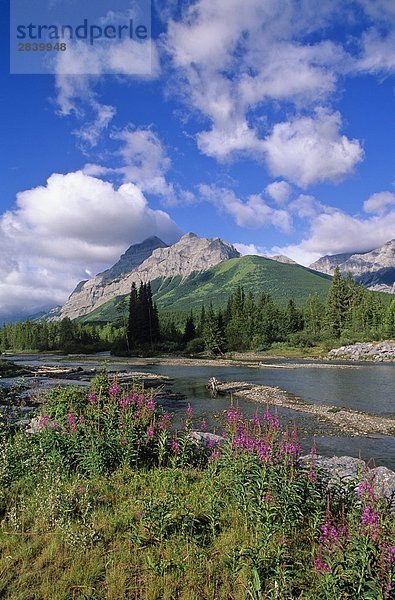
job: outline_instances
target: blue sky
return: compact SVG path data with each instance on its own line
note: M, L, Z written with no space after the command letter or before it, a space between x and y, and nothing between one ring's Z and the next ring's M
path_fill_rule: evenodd
M76 283L112 264L127 247L154 233L170 244L188 230L207 237L219 237L236 244L242 253L285 254L306 265L324 254L372 249L395 237L394 139L395 7L393 0L302 0L198 0L194 3L170 1L152 3L153 65L151 76L135 77L126 47L119 56L119 75L106 75L103 55L97 52L97 75L65 75L59 58L56 75L9 75L8 18L2 20L0 64L1 150L0 209L0 318L30 314L38 309L64 302ZM84 72L83 56L71 48L67 64ZM8 11L5 1L1 1L2 15Z

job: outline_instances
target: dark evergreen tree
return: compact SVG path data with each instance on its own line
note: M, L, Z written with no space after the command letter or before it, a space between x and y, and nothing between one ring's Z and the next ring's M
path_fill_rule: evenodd
M185 345L190 341L196 337L196 331L193 314L192 311L191 312L187 317L185 323L184 331L183 336L183 342Z
M333 280L330 288L328 294L326 306L326 323L329 334L335 337L340 337L344 323L346 311L344 283L338 266L336 266L334 273Z
M131 291L129 297L129 302L128 325L127 333L128 341L128 349L134 348L137 342L139 336L137 319L137 306L138 298L136 285L133 281L131 288Z

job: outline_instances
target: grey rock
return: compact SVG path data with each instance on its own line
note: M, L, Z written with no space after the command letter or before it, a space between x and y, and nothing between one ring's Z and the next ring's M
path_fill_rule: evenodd
M395 293L395 238L382 246L376 249L367 252L330 255L324 256L310 266L309 268L332 275L338 265L342 274L350 273L357 282L360 282L369 289L377 291L384 291L388 293Z
M41 417L39 416L35 416L37 417L32 418L28 424L28 426L26 430L27 433L34 434L38 433L40 430L40 421Z
M366 469L366 465L363 460L347 456L339 457L335 456L330 458L318 455L312 459L311 455L307 455L300 458L304 464L308 465L312 464L317 470L322 472L329 477L328 482L328 487L340 486L344 486L351 483L355 484L360 480L362 472Z
M361 360L370 359L378 362L391 361L395 361L395 342L387 340L379 343L364 342L366 343L359 343L351 345L342 346L338 348L330 350L328 354L328 358L349 358L353 360Z
M387 501L390 508L395 509L395 472L383 466L370 469L363 460L347 456L330 458L322 456L313 457L310 455L304 455L299 460L308 468L312 468L319 473L326 483L328 490L336 489L341 492L347 492L352 488L356 493L359 482L368 481L374 488L376 493Z
M220 446L224 441L223 437L212 433L199 431L190 431L190 438L194 441L199 445L206 447L213 446Z
M268 258L284 264L298 264L297 262L287 256L283 255L275 255L273 256L267 256L267 258Z
M395 508L395 473L391 470L384 466L380 466L369 470L367 474L367 478L371 483L374 487L377 492L389 501L392 507Z

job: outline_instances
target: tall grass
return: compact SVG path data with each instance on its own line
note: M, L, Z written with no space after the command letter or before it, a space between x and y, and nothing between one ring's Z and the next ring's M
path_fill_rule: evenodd
M281 432L277 418L268 412L248 422L236 408L227 412L223 444L197 445L189 435L193 425L192 408L187 410L182 431L173 431L170 420L141 389L125 390L102 374L87 391L73 388L57 389L49 393L37 434L6 431L2 434L0 464L0 597L14 599L208 599L288 599L393 598L395 581L394 521L384 500L362 476L356 493L328 488L314 463L314 452L309 467L299 461L300 449L296 431Z

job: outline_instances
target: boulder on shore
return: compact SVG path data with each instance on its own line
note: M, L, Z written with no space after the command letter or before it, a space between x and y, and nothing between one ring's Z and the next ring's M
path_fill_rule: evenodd
M370 360L380 362L395 361L395 341L386 340L379 343L369 342L365 342L342 346L329 351L328 357L338 359L344 358L354 360Z

